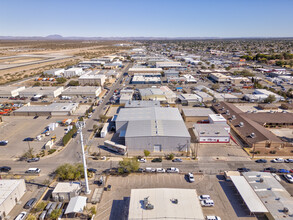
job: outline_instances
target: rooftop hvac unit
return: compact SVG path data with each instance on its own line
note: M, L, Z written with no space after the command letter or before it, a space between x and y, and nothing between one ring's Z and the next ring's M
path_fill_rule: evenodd
M201 134L205 134L205 132L203 131L201 132L199 133Z
M259 178L261 179L258 181L262 183L264 180L263 178Z
M234 115L232 115L231 119L234 120L236 119L236 116Z
M290 210L286 207L284 207L283 210L284 213L288 213L289 211Z
M274 113L274 111L272 110L270 110L270 113Z
M240 122L239 125L239 127L244 127L244 123L242 122Z
M216 131L215 134L220 134L220 132L218 131Z
M255 138L256 134L255 136L255 133L251 133L250 136L251 138Z

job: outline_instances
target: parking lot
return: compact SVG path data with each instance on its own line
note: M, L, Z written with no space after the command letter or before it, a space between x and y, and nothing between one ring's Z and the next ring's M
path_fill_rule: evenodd
M56 144L63 136L65 127L57 127L54 131L50 131L50 136L45 136L39 141L36 140L32 141L23 141L26 137L35 138L42 133L49 124L54 122L61 121L68 118L74 119L74 117L70 117L66 116L62 117L54 117L47 119L47 116L41 116L33 120L33 116L26 116L22 117L20 116L18 117L3 117L3 121L0 125L0 140L8 140L8 144L5 146L0 146L1 151L0 158L6 159L10 158L15 159L20 156L30 148L34 148L34 153L39 153L46 142L51 139L52 136L56 135Z
M189 183L184 174L144 174L131 174L126 177L120 176L109 176L107 183L112 186L112 190L104 192L101 202L97 206L97 212L96 219L127 219L128 208L131 190L131 189L144 188L179 188L196 189L198 195L207 194L214 200L215 206L213 207L204 207L203 210L204 215L218 215L224 220L232 220L239 219L248 220L257 219L256 217L250 216L248 211L242 204L239 197L231 186L227 185L222 176L210 175L195 175L195 183Z

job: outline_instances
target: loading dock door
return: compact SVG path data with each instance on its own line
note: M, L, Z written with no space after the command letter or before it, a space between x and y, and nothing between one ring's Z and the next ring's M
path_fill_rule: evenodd
M160 152L161 150L161 145L154 145L154 152Z

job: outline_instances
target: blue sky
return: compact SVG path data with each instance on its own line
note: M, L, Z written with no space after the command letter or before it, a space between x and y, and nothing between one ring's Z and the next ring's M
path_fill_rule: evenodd
M0 36L45 36L53 34L59 34L63 36L110 37L136 37L140 36L151 37L293 37L293 0L102 0L0 0Z

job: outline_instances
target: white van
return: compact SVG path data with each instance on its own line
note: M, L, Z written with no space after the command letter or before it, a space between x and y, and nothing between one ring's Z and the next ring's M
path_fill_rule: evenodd
M210 200L211 199L210 195L200 195L199 198L200 201L205 200Z
M204 207L213 207L214 205L214 201L209 199L207 200L203 200L201 201L201 205Z
M24 173L39 173L42 171L38 168L30 168Z
M145 172L155 172L156 170L156 169L148 167L146 169L145 167Z
M206 220L220 220L222 219L218 216L206 216Z

